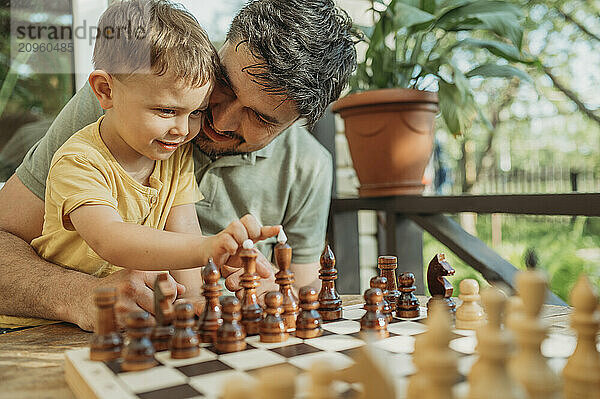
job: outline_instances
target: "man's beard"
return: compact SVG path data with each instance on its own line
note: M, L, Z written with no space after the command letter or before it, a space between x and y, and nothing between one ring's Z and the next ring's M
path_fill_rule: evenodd
M215 142L205 136L204 130L201 130L194 140L195 143L201 151L209 157L214 158L223 156L227 156L242 155L248 153L247 151L241 151L236 148L238 144L234 145L234 147L230 149L219 149L215 148Z

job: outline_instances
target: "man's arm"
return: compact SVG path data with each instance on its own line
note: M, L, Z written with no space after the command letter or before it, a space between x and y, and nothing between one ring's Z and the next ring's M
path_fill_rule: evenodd
M93 303L93 293L96 288L102 286L114 286L119 288L119 298L116 308L119 319L128 312L141 309L152 311L153 301L151 287L156 275L148 273L121 271L101 280L89 275L60 267L44 260L27 243L41 234L44 211L44 203L23 185L14 174L0 191L0 270L0 314L61 320L74 323L86 330L93 330L95 310ZM170 283L181 292L183 286L177 285L171 278Z

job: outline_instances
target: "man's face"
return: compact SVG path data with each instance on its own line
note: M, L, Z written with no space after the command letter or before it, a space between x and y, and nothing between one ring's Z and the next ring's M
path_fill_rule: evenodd
M223 73L222 79L218 79L209 101L209 105L201 132L196 138L196 142L204 153L212 156L233 155L256 151L266 146L279 134L297 120L299 116L296 110L295 105L292 100L286 100L284 96L267 93L261 85L253 82L253 77L244 71L245 67L261 63L250 52L245 42L241 44L226 42L219 52Z

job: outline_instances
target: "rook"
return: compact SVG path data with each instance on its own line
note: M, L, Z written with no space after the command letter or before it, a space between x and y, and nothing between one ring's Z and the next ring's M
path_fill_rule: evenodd
M387 289L388 293L386 299L390 307L392 312L395 312L398 300L400 294L397 288L396 272L397 266L397 258L394 256L378 256L378 267L380 270L380 276L386 277L387 281Z
M114 308L117 292L115 287L103 288L95 290L94 299L97 309L95 331L92 337L90 347L90 359L96 361L106 361L116 359L121 356L122 344L122 338L116 328Z

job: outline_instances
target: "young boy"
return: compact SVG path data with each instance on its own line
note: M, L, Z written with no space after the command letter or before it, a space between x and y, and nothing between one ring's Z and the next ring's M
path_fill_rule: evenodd
M224 264L230 255L234 255L256 221L248 216L214 236L202 236L194 205L202 196L195 182L191 146L187 144L200 130L217 68L216 51L195 19L187 12L166 1L132 1L114 3L102 14L93 58L95 69L90 75L89 83L105 113L99 120L77 132L57 151L52 160L46 188L43 234L31 243L41 256L61 266L104 277L123 267L141 270L175 270L173 277L197 293L201 280L198 270L185 270L205 265L211 257L219 264ZM277 234L279 227L262 227L260 240Z

